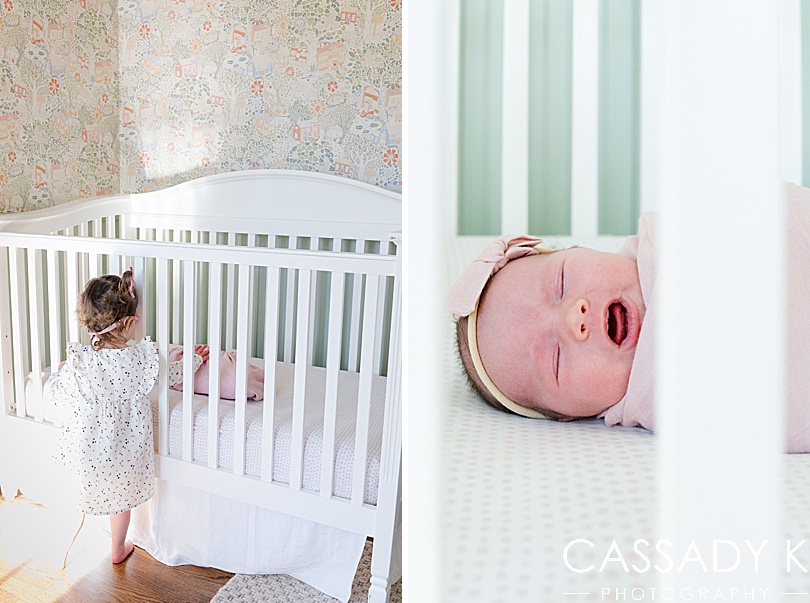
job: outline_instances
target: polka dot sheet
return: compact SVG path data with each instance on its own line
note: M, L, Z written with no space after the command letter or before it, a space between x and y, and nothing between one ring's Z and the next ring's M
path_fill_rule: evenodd
M445 363L451 384L443 431L442 501L442 602L581 602L586 601L681 600L681 596L663 599L657 571L626 573L618 562L609 562L600 570L613 540L630 565L643 563L633 551L635 540L646 539L653 544L658 540L656 474L658 460L654 436L641 429L618 427L608 428L598 419L567 424L512 416L490 408L466 387L455 350L452 321L448 318ZM796 543L803 538L810 540L810 455L784 455L783 520L785 536ZM491 239L465 237L447 244L447 284L451 283ZM810 592L810 575L795 570L783 579L783 592ZM578 543L569 548L568 563L579 570L594 565L593 571L578 573L566 566L563 555L566 545L577 539L589 539L595 546ZM756 600L780 601L778 592ZM810 596L795 595L790 601L810 601ZM732 599L728 591L721 600L745 600L741 594ZM693 600L700 600L696 590Z

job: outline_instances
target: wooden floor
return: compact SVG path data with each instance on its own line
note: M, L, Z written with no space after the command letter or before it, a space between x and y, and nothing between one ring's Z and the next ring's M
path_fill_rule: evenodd
M14 500L7 500L0 496L0 603L85 603L89 602L130 603L208 603L217 591L233 574L215 569L186 566L171 567L164 565L139 548L122 564L112 565L110 558L109 524L107 518L89 516L70 553L66 570L60 570L64 555L81 518L80 514L48 509L19 494Z

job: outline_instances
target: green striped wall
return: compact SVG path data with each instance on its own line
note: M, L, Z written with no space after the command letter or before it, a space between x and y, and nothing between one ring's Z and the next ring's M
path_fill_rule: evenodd
M569 233L571 228L570 210L571 174L572 27L573 21L572 3L568 0L545 0L530 4L529 96L531 100L529 118L529 213L528 222L531 233L560 235Z
M501 101L503 22L503 0L473 0L463 2L460 27L460 77L459 100L460 125L459 132L459 170L458 194L464 205L459 211L458 234L500 234L501 140Z
M636 233L639 211L640 76L640 0L600 0L599 159L599 233L607 235L628 235Z
M571 229L571 112L572 90L572 3L568 0L530 0L529 107L529 231L534 234L567 235ZM500 235L500 205L501 103L503 0L461 0L461 23L459 122L458 235ZM601 234L625 235L635 232L639 211L639 92L640 0L600 0L599 163L598 186L600 207L599 226Z

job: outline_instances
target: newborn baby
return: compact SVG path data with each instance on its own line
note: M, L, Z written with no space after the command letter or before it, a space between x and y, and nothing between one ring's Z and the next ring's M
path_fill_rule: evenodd
M556 251L536 247L542 240L529 237L496 240L459 279L451 292L451 304L457 323L457 336L463 364L474 388L493 406L528 416L567 420L598 415L620 401L625 395L646 309L635 258L626 252L608 253L578 247Z
M627 256L581 248L556 251L534 249L540 240L527 237L496 240L476 262L492 268L494 275L488 282L475 308L458 310L457 330L463 363L473 383L488 402L514 410L503 398L518 405L521 414L526 408L554 418L574 418L598 415L621 400L625 394L646 308L641 290L636 262ZM472 363L475 347L485 371L476 371ZM469 328L474 326L476 346L470 346ZM454 296L466 282L464 273L454 289Z
M493 407L529 417L564 420L600 416L610 425L642 426L654 430L654 345L656 256L655 216L646 213L639 222L639 234L630 238L617 254L576 247L558 251L537 247L542 240L529 237L496 239L461 275L450 291L450 308L455 318L458 345L462 364L472 387ZM810 314L801 307L810 294L810 190L788 184L788 308L787 439L789 452L810 452L810 354L805 343L810 337Z

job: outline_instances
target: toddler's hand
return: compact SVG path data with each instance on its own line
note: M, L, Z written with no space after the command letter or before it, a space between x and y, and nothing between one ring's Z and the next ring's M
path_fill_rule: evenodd
M195 348L195 353L201 356L205 363L208 359L210 354L209 345L196 345Z
M62 361L59 365L57 371L61 370L65 365L66 364L66 360L64 361Z

